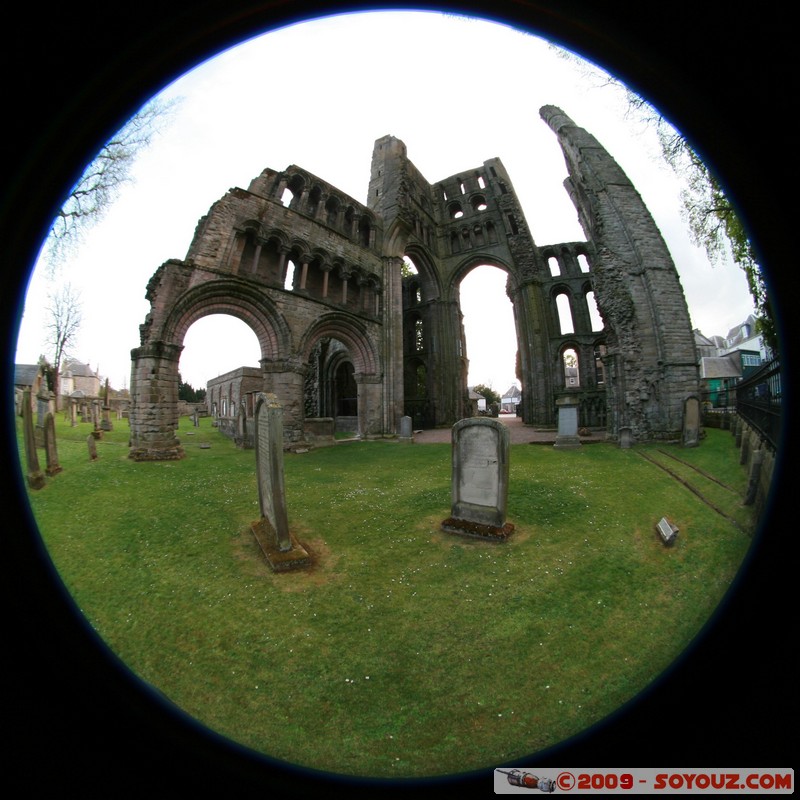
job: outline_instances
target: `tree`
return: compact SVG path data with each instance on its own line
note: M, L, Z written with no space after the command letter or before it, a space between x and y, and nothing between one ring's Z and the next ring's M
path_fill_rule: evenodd
M778 352L777 330L763 271L752 243L732 201L725 192L719 180L684 136L678 131L649 103L629 90L625 89L628 107L644 121L655 128L664 160L683 181L681 193L682 209L693 243L704 249L711 263L718 263L728 258L744 271L754 305L757 327L771 351Z
M52 390L55 395L56 410L59 404L60 372L63 359L67 356L69 348L73 344L79 330L82 320L82 306L79 294L69 284L65 284L59 290L52 293L48 296L47 312L49 321L46 326L48 331L47 344L52 347Z
M500 404L502 397L490 387L482 384L479 384L473 387L473 391L481 395L485 398L488 409L493 403Z
M103 218L124 184L130 182L133 163L143 149L148 146L168 116L172 114L177 104L176 100L166 102L156 97L144 106L110 139L106 142L73 187L57 214L43 249L43 256L52 277L58 265L80 244L86 232Z
M684 183L681 191L682 211L693 243L704 249L710 261L716 263L729 259L744 271L754 306L757 329L773 352L778 353L777 326L768 294L764 273L750 238L731 198L727 196L719 180L684 136L667 121L656 108L612 76L574 56L558 49L560 55L578 66L585 76L600 84L622 92L629 114L655 130L664 160Z
M181 400L192 403L196 403L204 401L206 394L206 390L202 388L196 389L189 384L184 382L179 373L179 400Z

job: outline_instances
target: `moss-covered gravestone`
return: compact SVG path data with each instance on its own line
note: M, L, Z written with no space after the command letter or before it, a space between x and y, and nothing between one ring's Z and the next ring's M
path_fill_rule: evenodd
M283 571L307 566L311 563L309 554L297 541L289 530L284 483L283 454L283 411L274 394L258 393L255 403L255 447L257 480L261 518L251 524L251 529L273 571Z
M452 501L451 516L442 523L442 530L460 535L495 540L505 540L514 531L514 526L506 521L509 468L510 437L507 427L500 421L488 418L470 418L459 421L452 428Z

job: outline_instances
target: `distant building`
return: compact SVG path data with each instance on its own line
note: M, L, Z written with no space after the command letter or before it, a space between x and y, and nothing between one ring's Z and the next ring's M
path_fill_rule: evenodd
M18 416L22 413L22 405L23 393L25 389L31 390L31 406L32 410L35 408L36 398L45 380L44 372L41 365L15 364L14 371L14 394L15 412Z
M60 373L60 396L75 396L79 398L96 398L100 396L102 382L97 372L91 369L90 365L70 359L63 362Z
M506 413L516 413L517 407L522 401L522 394L520 388L513 384L501 397L501 412Z
M486 399L483 395L476 392L472 387L468 387L470 415L472 416L476 416L480 414L486 413L487 409Z
M699 359L701 386L705 402L716 408L725 407L733 402L732 390L738 382L756 370L773 356L761 337L756 331L755 318L751 315L742 323L731 329L726 337L716 336L706 337L696 328L694 332Z

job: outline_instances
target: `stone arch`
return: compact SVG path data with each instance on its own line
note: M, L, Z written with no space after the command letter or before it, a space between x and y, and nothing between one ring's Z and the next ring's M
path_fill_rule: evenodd
M422 245L412 244L407 247L405 254L413 263L417 270L416 281L420 290L422 303L438 299L443 296L441 280L439 273L426 249Z
M181 346L187 331L195 321L212 314L228 314L241 320L253 330L258 340L262 359L275 358L278 354L288 352L290 345L290 333L288 327L272 302L261 293L249 289L237 281L219 280L197 286L184 293L173 306L165 322L163 329L164 340Z
M471 254L456 266L446 287L444 297L449 300L454 300L458 298L460 283L474 270L483 266L495 267L502 270L507 276L513 289L518 285L518 278L515 268L500 257L479 253Z
M348 315L333 312L321 316L306 332L299 349L303 363L307 362L316 343L322 338L329 337L340 341L348 348L356 375L374 375L378 373L378 358L371 338L362 324Z

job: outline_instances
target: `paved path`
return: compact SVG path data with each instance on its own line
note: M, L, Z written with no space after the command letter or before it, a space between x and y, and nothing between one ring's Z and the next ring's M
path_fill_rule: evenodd
M557 433L556 429L541 430L525 424L518 417L509 415L501 415L498 419L509 428L511 444L531 443L554 444ZM416 443L451 443L451 428L440 428L415 432L412 439ZM605 437L603 432L595 432L592 437L581 437L583 441L594 441L603 440Z

